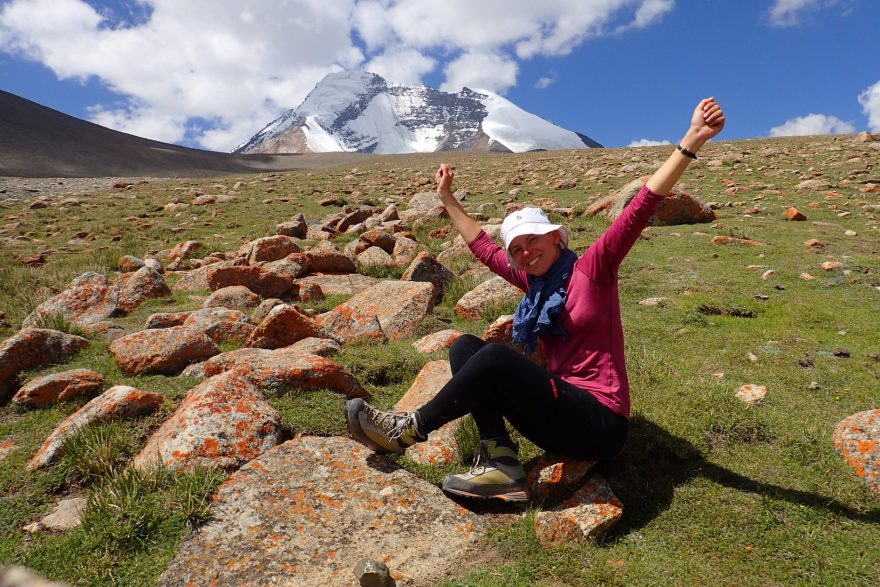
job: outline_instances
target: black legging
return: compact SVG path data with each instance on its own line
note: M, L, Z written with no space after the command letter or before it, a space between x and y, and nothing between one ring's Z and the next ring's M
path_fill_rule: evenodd
M504 422L504 417L523 435L542 449L556 454L584 460L599 460L613 457L622 447L627 435L628 421L597 401L593 395L554 376L516 351L502 344L488 343L473 335L463 335L452 344L449 355L453 377L433 398L418 410L420 423L426 433L435 430L450 421L472 413L483 439L509 438Z

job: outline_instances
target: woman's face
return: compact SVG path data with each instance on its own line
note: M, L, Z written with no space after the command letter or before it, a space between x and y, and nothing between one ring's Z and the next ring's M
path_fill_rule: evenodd
M520 235L512 240L508 251L515 264L529 275L540 276L547 272L560 255L560 234L555 230L549 233L541 235L540 234Z

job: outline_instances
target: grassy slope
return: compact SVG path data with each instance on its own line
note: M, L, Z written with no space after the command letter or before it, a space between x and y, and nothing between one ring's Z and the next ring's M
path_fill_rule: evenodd
M878 203L877 193L863 192L877 151L851 137L740 141L710 145L683 181L701 200L737 204L719 209L717 225L650 228L620 269L620 289L634 407L631 437L623 454L600 468L626 507L619 529L600 546L581 544L553 551L541 550L533 536L530 513L489 537L500 557L488 568L474 570L453 585L666 584L875 584L880 572L880 512L877 501L832 449L831 433L837 422L853 412L880 407L880 339L876 322L880 282L877 225L858 205ZM382 157L362 162L357 170L339 168L217 180L172 182L86 197L80 207L27 210L24 203L6 202L6 222L22 222L16 233L31 240L0 251L0 309L14 327L44 297L87 269L110 272L121 254L143 255L189 239L202 240L210 250L235 250L242 241L274 233L274 224L300 211L313 220L333 211L315 204L324 192L343 196L352 204L400 198L428 189L434 167L442 159L458 165L457 185L468 190L471 204L502 201L513 187L521 189L518 200L579 207L654 169L669 149L659 148L503 155L447 155ZM74 481L61 466L35 474L23 474L23 464L57 422L78 405L22 413L0 407L0 441L13 437L19 447L0 466L0 562L24 562L50 575L84 584L152 584L186 528L182 516L166 516L136 548L107 547L106 530L29 538L19 528L49 510L59 494L101 486ZM424 361L406 342L381 347L348 349L340 356L383 405L390 405L404 392ZM195 382L176 378L122 376L99 342L65 364L27 372L23 378L83 365L102 371L110 384L125 383L166 394L165 416ZM341 399L329 392L273 399L294 431L342 435ZM170 201L191 202L190 188L218 194L240 180L244 182L234 202L167 213L161 208ZM152 302L118 323L137 329L151 312L198 307L188 293ZM452 313L453 299L446 299L424 330L455 327L478 334L491 320L467 324ZM587 246L608 224L602 218L567 219L574 247ZM768 398L757 408L745 408L732 393L745 382L768 386ZM717 246L708 241L717 234L744 236L768 243L765 247ZM125 425L129 440L138 447L162 415ZM27 270L13 261L18 255L53 249L48 265ZM752 310L754 318L706 314L699 307ZM785 222L781 213L794 204L808 216L807 222ZM435 224L417 230L420 240L437 252L442 242L426 235ZM828 186L795 192L798 182L815 177ZM67 243L80 230L95 236L88 246ZM666 298L664 307L645 307L636 303L652 295ZM577 189L556 191L550 187L567 178L578 179ZM446 470L411 468L435 483ZM839 260L843 267L826 273L819 266L824 260ZM802 245L812 237L828 243L821 251ZM818 277L810 282L797 278L804 271ZM776 271L766 282L760 275L770 268ZM834 355L840 347L849 351L849 358Z

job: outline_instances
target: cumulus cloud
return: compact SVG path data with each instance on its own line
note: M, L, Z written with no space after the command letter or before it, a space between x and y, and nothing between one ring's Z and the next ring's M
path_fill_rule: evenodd
M836 6L841 5L843 9L843 14L847 14L852 5L852 0L775 0L767 12L768 20L771 26L778 27L788 27L800 25L805 15L811 12L816 12Z
M464 86L473 89L483 89L498 93L503 93L517 82L518 64L511 59L497 54L473 52L468 52L449 63L444 70L447 81L441 85L440 90L451 92L459 92Z
M535 83L534 87L538 89L545 89L557 81L554 76L543 76Z
M858 99L863 111L868 117L868 128L873 132L880 132L880 80L859 94Z
M847 134L855 132L855 128L851 123L843 121L836 117L822 114L811 114L791 119L780 125L770 129L769 137L786 136L823 135L832 134Z
M638 140L630 142L626 147L641 147L654 146L667 145L672 144L667 140L655 140L642 138Z
M503 92L516 84L520 60L541 56L566 55L585 39L653 25L674 7L674 0L480 0L248 0L131 0L110 5L94 0L6 0L0 4L0 51L42 63L60 79L98 82L121 98L113 103L96 105L90 110L93 121L151 138L228 151L287 109L297 106L326 73L352 68L373 71L392 81L415 84L439 67L446 74L444 89L457 90L466 85Z

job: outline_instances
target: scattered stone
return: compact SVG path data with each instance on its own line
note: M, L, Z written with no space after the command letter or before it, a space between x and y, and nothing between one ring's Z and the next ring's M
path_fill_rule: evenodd
M0 569L0 587L69 587L67 583L53 582L45 579L29 569L19 566L7 566Z
M329 338L307 337L287 347L293 352L298 352L304 354L311 354L323 357L328 357L336 354L341 350L341 346L335 341Z
M840 348L835 348L832 352L833 355L837 357L848 358L852 355L848 349Z
M162 465L175 470L185 470L200 466L233 470L252 460L279 442L282 434L281 414L265 401L260 390L245 377L235 372L230 372L208 379L188 392L178 409L150 438L141 452L133 461L133 467L144 469Z
M183 326L176 326L169 328L144 330L130 334L111 343L109 348L119 366L126 375L158 374L175 375L189 364L207 359L220 352L212 340L200 330Z
M456 277L452 272L439 262L429 252L419 252L401 277L402 281L425 282L430 283L434 285L436 294L433 303L438 303L442 298L446 285Z
M354 566L354 573L358 580L361 587L395 587L396 583L390 574L388 567L384 563L370 559L362 559Z
M276 225L276 234L303 239L307 236L308 227L303 214L298 214L295 218L289 221Z
M381 248L376 246L371 246L357 256L357 260L363 267L391 267L394 265L394 261L390 254L385 251Z
M467 558L484 531L484 519L464 509L442 495L438 488L376 457L370 450L347 438L303 436L280 445L241 468L220 486L214 498L213 520L185 537L177 555L157 582L162 587L217 584L230 585L264 585L289 583L293 576L300 585L349 586L354 582L350 571L361 558L380 559L396 570L396 580L405 585L432 585L457 572L461 561Z
M805 246L815 248L824 248L827 244L817 239L809 239L803 243Z
M585 461L570 459L566 457L559 457L544 453L526 475L529 489L529 494L532 500L542 501L553 500L570 491L581 482L596 463L595 461Z
M30 381L19 390L12 399L12 403L32 408L40 408L48 406L60 401L69 401L83 395L88 395L98 391L104 385L104 378L100 373L87 369L74 369L37 378Z
M11 439L4 440L0 440L0 460L4 459L12 453L15 448L15 441Z
M208 265L206 273L207 283L210 289L214 291L225 287L238 285L246 287L264 298L280 298L295 285L293 280L289 277L271 272L259 266L237 265L234 261Z
M25 328L3 342L0 346L0 401L5 399L4 389L8 387L12 380L19 372L48 364L58 363L69 356L88 346L88 342L85 338L53 330L45 329Z
M799 275L799 279L804 281L808 281L816 279L815 277L810 274L806 272L804 272Z
M816 381L811 381L808 387L811 390L817 390L821 388L820 384Z
M31 267L41 267L48 261L46 254L41 252L41 253L21 255L15 259L16 262L23 265Z
M776 273L775 270L770 269L766 271L761 275L761 279L766 281Z
M296 283L302 286L314 284L319 286L325 295L355 295L377 284L380 281L376 278L355 273L344 275L334 275L330 274L320 275L311 275L297 280Z
M766 395L767 389L765 386L749 384L746 384L737 389L735 396L741 400L749 406L752 406L762 401Z
M785 210L784 216L786 220L791 221L803 221L808 218L795 207L790 207Z
M309 249L306 253L311 263L313 272L332 273L357 273L357 268L353 260L344 255L334 244L328 241L323 242Z
M253 322L257 324L261 323L275 306L285 303L283 301L277 298L269 298L261 302L254 311L251 316Z
M851 237L858 236L858 234L856 231L850 230L846 230L844 234L846 235L844 236L849 236Z
M835 428L832 439L837 450L848 464L855 470L856 474L866 482L873 493L880 496L880 410L875 409L857 413L841 421Z
M33 529L24 528L29 531L49 530L63 532L73 529L81 525L82 515L86 508L88 501L87 497L71 497L59 501L56 505L52 512L44 517L38 522L29 526Z
M374 228L361 234L359 239L369 246L379 247L387 253L392 253L396 243L396 239L386 231L378 228Z
M826 271L829 271L840 268L842 265L842 263L835 261L829 261L821 263L821 268Z
M766 246L766 243L751 239L723 235L719 235L711 238L711 244L724 245L732 244L752 246Z
M49 436L38 451L27 464L27 469L31 471L45 466L54 461L66 441L78 431L87 425L97 422L139 416L156 410L164 397L160 394L147 392L123 385L116 385L90 401L79 410L62 422Z
M680 184L676 184L668 196L661 201L650 221L650 225L657 226L668 226L675 225L713 222L715 218L715 213L710 207L702 203L686 192ZM647 176L629 182L615 193L600 200L589 207L583 215L592 216L600 213L615 219L638 193L649 177Z
M147 319L145 326L145 328L150 329L169 328L170 327L183 325L186 320L192 312L190 311L182 311L184 312L166 313L155 313L150 315Z
M413 343L413 347L419 352L423 354L428 354L445 349L448 349L455 340L464 334L462 332L454 329L448 329L430 334L423 337Z
M662 307L666 305L666 298L662 297L649 297L638 302L638 305L653 307L658 306Z
M614 494L604 478L597 475L592 478L571 497L552 510L535 513L534 526L538 541L544 548L559 546L577 540L597 541L611 530L622 517L623 505Z

